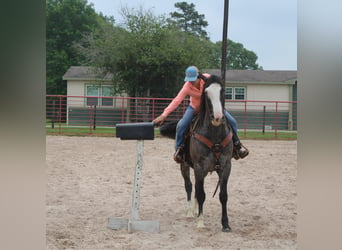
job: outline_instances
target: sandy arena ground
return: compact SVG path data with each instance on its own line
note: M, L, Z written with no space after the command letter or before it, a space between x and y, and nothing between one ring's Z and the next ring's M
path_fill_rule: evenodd
M233 160L232 170L228 185L228 212L232 233L221 233L221 210L218 194L212 198L217 181L216 173L207 176L205 181L206 200L204 204L204 217L206 228L201 230L196 229L196 222L194 218L185 218L186 196L179 167L172 159L174 141L166 138L157 138L152 141L144 141L144 163L142 171L140 214L140 220L156 220L160 222L160 233L137 232L129 233L124 229L115 231L107 228L107 222L109 217L129 218L132 196L136 156L136 141L121 141L117 138L99 137L82 137L46 136L47 185L46 206L46 227L47 249L172 249L228 249L232 250L245 249L297 249L296 212L297 141L266 141L246 140L242 142L250 149L250 154L245 160Z

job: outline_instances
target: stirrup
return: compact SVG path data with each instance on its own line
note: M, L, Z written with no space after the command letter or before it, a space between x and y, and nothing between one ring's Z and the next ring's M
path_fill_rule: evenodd
M241 147L245 149L245 151L242 151L240 147L240 150L238 152L239 157L242 159L246 157L247 155L248 157L249 151L240 141L240 143Z
M240 141L240 147L241 145L240 149L236 149L234 146L233 153L233 158L236 160L245 158L247 155L248 157L249 151ZM242 151L241 148L242 146L245 150L246 151Z
M174 155L174 159L177 163L182 164L180 163L184 163L183 154L182 150L184 149L182 147L178 147L178 148Z
M240 159L240 157L237 149L233 148L233 152L232 157L236 160Z

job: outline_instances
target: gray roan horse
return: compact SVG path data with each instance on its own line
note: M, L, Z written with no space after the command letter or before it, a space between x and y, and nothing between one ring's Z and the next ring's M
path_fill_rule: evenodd
M185 162L181 164L181 172L184 179L186 194L187 192L187 200L189 204L187 216L191 216L198 215L197 224L198 228L204 228L203 206L206 196L204 188L204 180L209 172L216 171L219 178L217 186L213 196L214 196L219 185L220 188L219 197L222 210L221 224L222 223L222 232L228 232L231 230L228 219L227 210L227 203L228 199L227 188L228 180L231 170L231 161L233 149L232 136L232 131L223 113L224 107L224 86L221 79L217 76L213 75L205 79L205 86L202 94L201 107L198 116L194 121L185 142ZM191 204L192 183L190 177L190 167L194 169L195 183L195 199L193 204ZM160 128L161 134L170 137L170 126L174 128L174 124L169 123L169 129L167 123L164 128ZM171 128L173 139L175 130Z

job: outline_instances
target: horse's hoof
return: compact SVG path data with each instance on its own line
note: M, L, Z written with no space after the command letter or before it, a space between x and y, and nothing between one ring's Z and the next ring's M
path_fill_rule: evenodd
M229 227L225 228L222 228L222 232L231 232L231 228Z
M204 222L202 221L198 221L197 225L197 229L204 229L205 227Z
M192 211L191 210L187 210L186 214L186 218L194 218L195 217Z
M197 222L197 228L200 229L201 228L205 228L203 214L202 214L198 217Z

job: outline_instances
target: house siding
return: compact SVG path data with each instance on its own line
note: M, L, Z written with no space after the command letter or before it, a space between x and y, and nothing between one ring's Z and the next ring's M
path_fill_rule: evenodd
M292 71L229 70L225 73L227 77L225 87L246 87L246 93L245 99L250 102L238 101L226 102L226 108L236 119L242 125L246 120L248 116L247 127L252 129L259 128L263 124L281 129L287 129L291 130L297 128L296 120L297 112L297 105L285 102L297 101L297 71ZM96 82L95 76L92 72L89 67L77 66L72 66L62 78L67 81L67 93L68 97L67 102L67 120L72 123L76 123L76 116L81 116L84 123L89 123L92 110L86 104L86 98L74 98L69 96L86 96L86 84L90 84ZM103 115L103 123L106 118L104 113L109 111L111 118L111 122L110 126L118 121L122 115L118 116L120 112L134 112L134 110L127 110L129 100L125 99L115 99L112 107L97 107L97 122L101 122ZM267 118L273 116L275 111L279 113L277 124L267 124ZM113 76L109 75L98 83L105 84L112 84L111 77ZM220 75L220 70L204 70L203 72ZM182 113L170 115L181 116ZM277 103L270 104L270 100ZM143 111L142 114L149 112ZM262 109L266 107L265 111Z
M247 100L251 100L272 101L291 101L289 98L289 86L287 85L280 85L282 86L276 85L249 85L247 88Z

